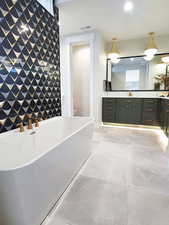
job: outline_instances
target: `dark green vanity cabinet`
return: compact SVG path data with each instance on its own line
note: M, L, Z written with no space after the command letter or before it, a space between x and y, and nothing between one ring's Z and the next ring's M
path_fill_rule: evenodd
M102 112L103 118L103 122L120 123L124 124L128 124L147 125L156 126L160 125L160 112L159 114L160 101L159 99L143 98L131 98L133 97L127 98L105 98L107 97L103 98Z

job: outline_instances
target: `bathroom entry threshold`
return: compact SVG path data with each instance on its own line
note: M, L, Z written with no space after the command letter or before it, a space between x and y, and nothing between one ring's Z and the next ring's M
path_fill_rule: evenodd
M151 129L160 130L160 127L158 126L144 125L129 124L115 123L103 122L103 126L119 127L130 128L138 128L147 129Z

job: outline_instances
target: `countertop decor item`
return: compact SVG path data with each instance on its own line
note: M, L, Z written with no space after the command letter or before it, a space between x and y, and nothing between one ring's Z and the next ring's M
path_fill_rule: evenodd
M155 81L156 86L158 83L159 86L163 85L166 87L164 88L168 90L169 88L169 77L165 74L162 73L155 76L156 83ZM158 90L160 90L159 88Z

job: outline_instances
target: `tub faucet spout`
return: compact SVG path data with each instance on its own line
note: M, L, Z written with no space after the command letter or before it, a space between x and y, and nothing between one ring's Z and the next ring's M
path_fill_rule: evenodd
M28 127L29 131L31 129L33 129L32 123L32 119L31 116L28 116Z

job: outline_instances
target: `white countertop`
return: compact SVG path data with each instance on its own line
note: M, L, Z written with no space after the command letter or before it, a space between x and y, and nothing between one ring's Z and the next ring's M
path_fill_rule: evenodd
M153 99L151 98L157 99L155 98L161 99L165 99L169 100L169 97L165 97L151 96L147 97L149 96L141 96L143 97L139 96L100 96L103 98L149 98Z

